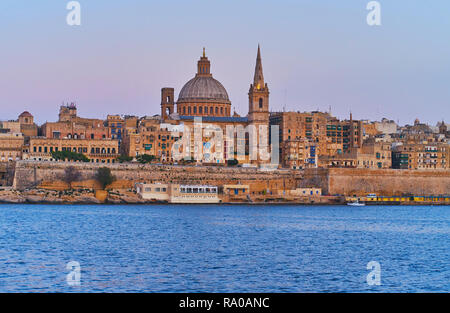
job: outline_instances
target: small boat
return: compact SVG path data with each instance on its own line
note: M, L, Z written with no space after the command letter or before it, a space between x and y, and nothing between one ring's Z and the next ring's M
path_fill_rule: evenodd
M360 202L357 200L354 202L348 202L347 205L352 206L365 206L365 203Z

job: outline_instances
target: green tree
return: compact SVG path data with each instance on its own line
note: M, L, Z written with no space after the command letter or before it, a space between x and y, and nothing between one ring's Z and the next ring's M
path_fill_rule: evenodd
M239 163L237 159L229 159L231 160L227 160L227 165L230 166L235 166Z
M116 180L115 176L113 176L110 169L106 167L100 167L102 168L98 168L96 173L95 175L95 179L100 182L103 188L104 189Z
M56 160L71 161L90 162L89 158L84 155L84 154L66 150L67 151L54 151L50 154L52 154L52 158Z
M124 163L131 162L133 158L129 156L125 155L123 155L119 156L116 160L120 163Z
M143 164L150 163L154 160L156 159L156 157L152 155L143 154L136 157L136 159L139 163Z

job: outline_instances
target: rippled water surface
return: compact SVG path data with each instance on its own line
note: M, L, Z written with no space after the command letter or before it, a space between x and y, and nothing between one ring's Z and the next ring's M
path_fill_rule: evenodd
M367 292L450 292L450 206L432 206L380 206L352 207L346 206L98 206L15 205L0 205L0 292ZM81 286L69 286L66 281L66 263L77 260L81 266ZM369 286L366 281L367 265L371 260L381 263L381 286Z

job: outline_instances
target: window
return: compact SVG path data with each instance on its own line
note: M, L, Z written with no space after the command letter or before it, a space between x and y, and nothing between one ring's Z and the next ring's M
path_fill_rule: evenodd
M261 97L259 100L259 108L262 109L263 107L263 100Z

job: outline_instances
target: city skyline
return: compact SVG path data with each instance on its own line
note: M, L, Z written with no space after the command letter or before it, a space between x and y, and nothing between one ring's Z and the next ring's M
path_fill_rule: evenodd
M165 3L146 3L142 1L131 1L125 5L101 1L92 4L82 0L82 26L72 27L65 24L65 3L57 4L42 0L41 5L25 5L25 1L5 1L0 4L1 34L5 45L0 54L4 74L0 78L0 120L14 119L23 111L31 111L39 124L57 119L57 107L63 102L76 102L81 116L105 118L107 114L152 115L160 112L160 89L174 86L176 99L183 84L195 74L196 61L204 48L211 61L211 73L227 88L234 111L245 116L248 106L248 87L252 80L256 47L260 42L266 80L271 86L270 111L328 111L330 107L333 115L345 120L351 111L355 119L379 120L384 117L403 124L412 124L416 118L433 125L450 115L450 92L448 88L450 63L447 57L450 47L445 35L448 24L444 12L450 5L444 2L430 6L419 1L391 3L382 2L382 26L366 25L366 0L343 4L317 4L312 1L254 2L239 3L235 1L210 3L206 13L202 15L204 1ZM183 37L178 33L183 26Z

